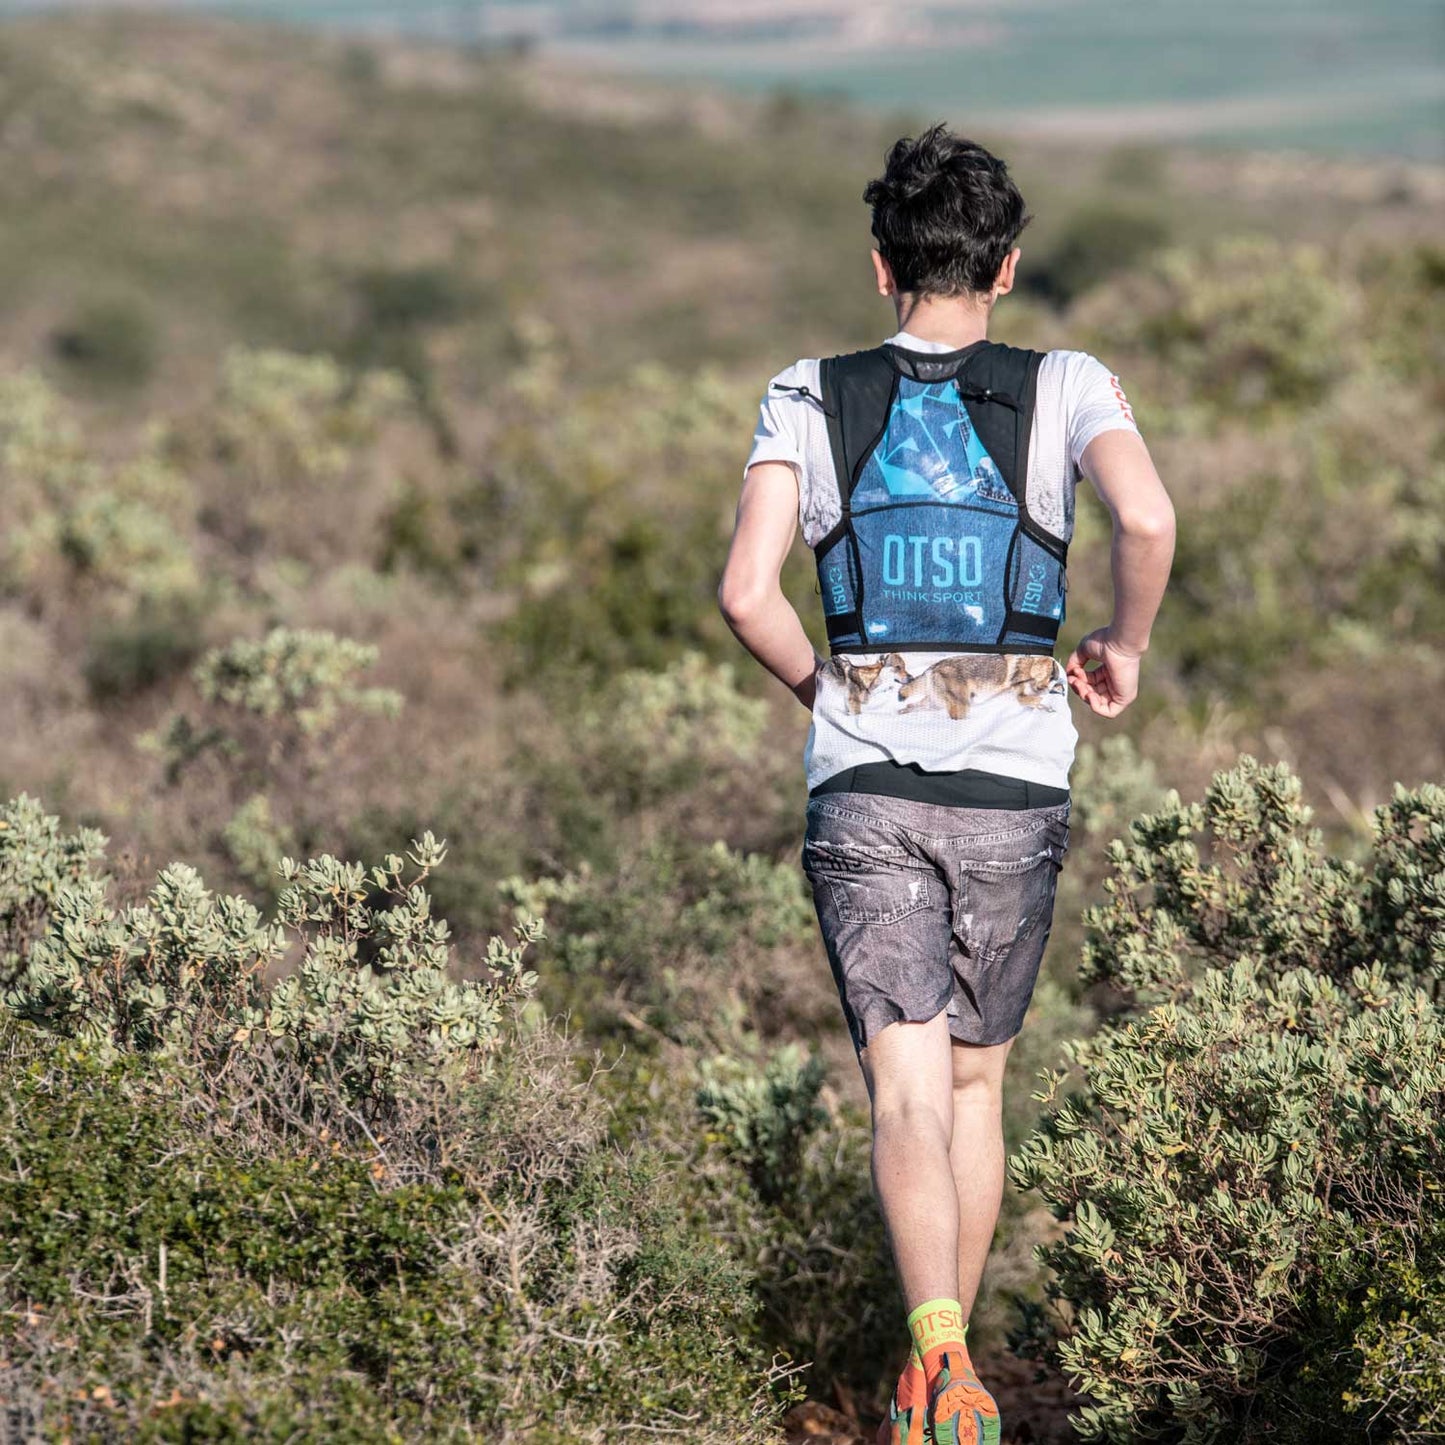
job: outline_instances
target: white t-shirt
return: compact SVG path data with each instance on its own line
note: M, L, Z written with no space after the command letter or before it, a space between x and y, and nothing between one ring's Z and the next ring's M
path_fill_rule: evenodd
M809 789L846 768L879 761L911 762L932 773L975 769L1066 788L1077 739L1061 662L1039 655L884 651L833 657L821 671L804 761ZM1067 542L1072 536L1080 458L1092 439L1108 429L1138 430L1117 377L1087 352L1048 351L1039 369L1026 484L1028 510L1041 525ZM806 387L811 394L767 388L747 466L774 460L791 464L798 476L800 529L811 548L840 520L841 506L820 392L820 360L803 358L771 379L781 387ZM956 348L898 332L889 342L912 352L947 352Z

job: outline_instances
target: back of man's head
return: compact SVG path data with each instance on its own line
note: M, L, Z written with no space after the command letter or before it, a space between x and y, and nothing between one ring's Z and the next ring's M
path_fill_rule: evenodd
M898 291L920 295L950 296L990 292L1001 266L1030 217L1004 162L977 143L954 135L939 123L916 138L901 138L890 150L883 175L867 184L862 199L873 208L873 233L878 249L890 266Z

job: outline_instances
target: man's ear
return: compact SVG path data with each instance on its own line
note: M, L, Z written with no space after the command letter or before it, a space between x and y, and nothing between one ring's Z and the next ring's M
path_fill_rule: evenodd
M875 247L871 252L878 292L882 296L891 297L897 294L896 284L890 265Z
M1006 257L1001 265L993 287L995 297L1006 294L1012 290L1015 282L1016 266L1021 254L1020 248L1014 247Z

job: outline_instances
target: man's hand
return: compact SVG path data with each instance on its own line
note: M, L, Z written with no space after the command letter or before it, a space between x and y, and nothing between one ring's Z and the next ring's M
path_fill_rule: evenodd
M1099 433L1084 450L1080 464L1112 516L1111 564L1114 604L1111 625L1085 635L1064 666L1072 690L1099 716L1116 717L1137 697L1140 658L1146 649L1171 566L1175 536L1175 512L1142 439L1132 431L1116 428Z
M1107 717L1116 717L1137 697L1140 654L1125 648L1113 639L1108 627L1086 634L1064 664L1071 689L1097 714ZM1101 665L1091 670L1086 670L1086 663L1096 661Z

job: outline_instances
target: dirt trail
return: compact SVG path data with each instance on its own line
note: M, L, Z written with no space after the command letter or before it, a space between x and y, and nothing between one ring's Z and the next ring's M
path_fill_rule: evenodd
M979 1356L975 1361L980 1375L997 1399L1005 1429L1002 1445L1071 1445L1075 1438L1067 1422L1070 1411L1078 1408L1079 1401L1062 1378L1053 1374L1038 1382L1033 1365L1005 1353L993 1356ZM876 1445L876 1422L861 1413L853 1402L840 1402L848 1408L836 1408L814 1401L796 1407L785 1420L789 1445Z

